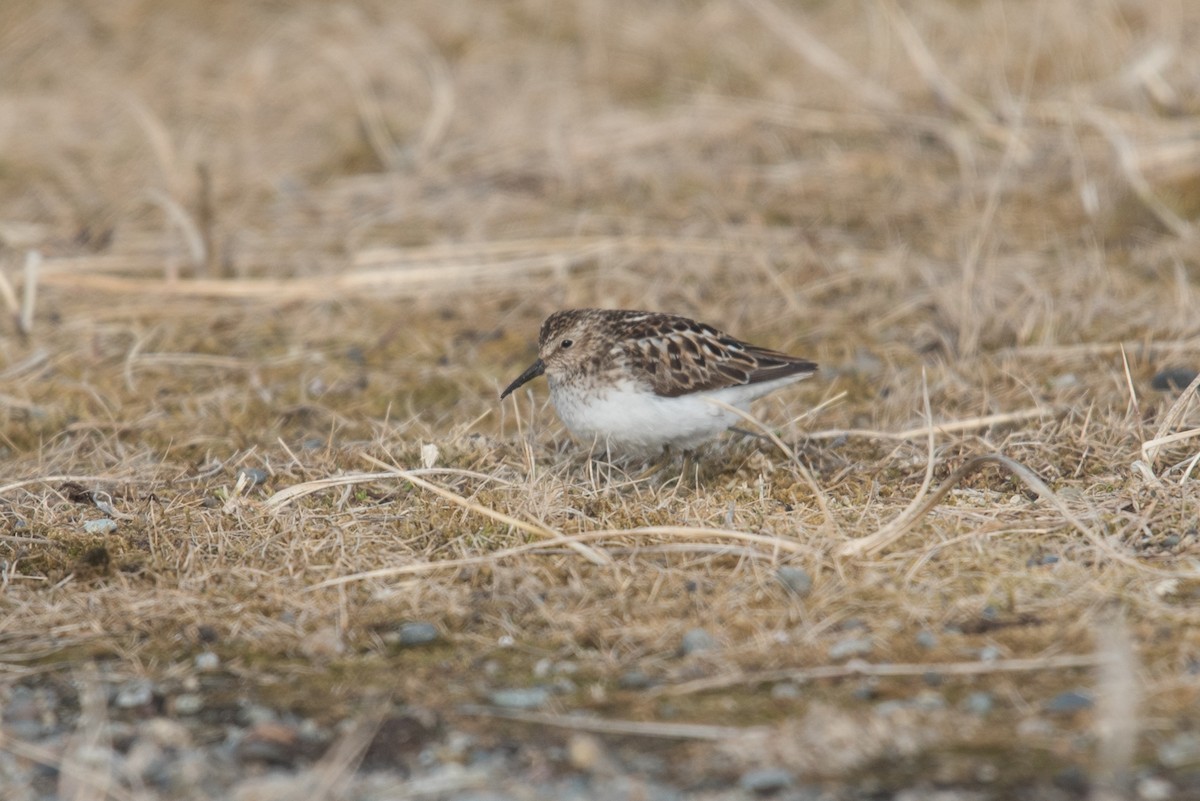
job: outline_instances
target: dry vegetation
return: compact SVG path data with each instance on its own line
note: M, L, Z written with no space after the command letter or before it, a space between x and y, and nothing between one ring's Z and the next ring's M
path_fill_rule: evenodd
M328 722L373 715L380 698L425 708L483 736L560 740L572 711L624 722L608 746L644 748L650 734L678 735L669 758L698 776L735 776L747 764L783 765L810 780L1022 784L1077 766L1100 785L1134 769L1162 773L1184 788L1196 764L1159 765L1162 746L1195 726L1200 690L1200 407L1196 393L1151 386L1164 369L1200 367L1200 6L1183 2L782 3L775 0L388 3L4 0L0 15L0 377L0 684L76 681L82 675L152 677L169 697L206 649L222 661L202 685L215 712L250 697ZM497 393L529 360L541 317L570 305L647 307L689 314L821 363L820 378L761 402L755 413L780 442L731 437L691 459L653 468L593 461L564 435L540 385L501 405ZM524 724L499 723L475 708L493 689L543 683L536 666L573 664L572 684ZM444 636L434 647L398 650L385 635L405 620L433 621ZM1067 717L1042 709L1058 692L1095 691L1096 707ZM907 705L881 723L879 702L921 698L932 670L946 706ZM802 566L814 585L800 598L776 580L780 565ZM1004 456L965 472L936 503L918 506L957 469L984 453ZM982 689L996 700L986 718L961 710L960 699ZM702 626L716 647L681 657L682 635ZM871 647L850 665L830 649L855 637ZM84 522L108 516L116 533L87 533Z

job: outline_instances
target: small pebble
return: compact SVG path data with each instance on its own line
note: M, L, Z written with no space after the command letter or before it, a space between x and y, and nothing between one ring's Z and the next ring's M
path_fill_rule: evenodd
M208 650L196 655L194 659L194 666L197 671L204 672L216 670L220 664L220 657L215 653Z
M118 529L118 525L114 520L107 518L101 518L88 521L83 524L83 530L85 534L94 535L105 535L114 533Z
M1085 770L1078 765L1071 765L1061 770L1053 776L1053 783L1057 786L1068 791L1079 797L1084 797L1091 787L1091 782Z
M926 690L918 693L914 701L914 706L918 709L926 711L934 711L946 708L946 699L941 693L930 690Z
M791 787L794 781L794 777L789 771L778 768L760 768L747 771L739 779L739 788L760 795L768 795L776 793Z
M830 660L838 661L854 657L866 656L873 650L873 643L869 638L847 637L838 641L831 646L828 655Z
M542 687L531 687L496 690L489 694L489 700L493 705L508 709L534 709L545 705L550 699L551 695L549 689Z
M148 739L157 745L166 748L183 749L192 746L192 736L184 724L166 717L156 717L145 721L139 725L139 732L142 737Z
M983 662L994 662L999 660L1002 654L999 648L993 645L989 645L980 649L978 653L978 659Z
M618 687L622 689L635 690L645 689L653 685L654 681L649 675L638 669L632 669L622 674L618 679Z
M1176 789L1172 783L1159 777L1146 776L1139 779L1136 784L1136 790L1137 798L1141 801L1168 801L1176 797Z
M962 708L969 713L979 716L985 716L990 713L994 705L994 700L991 693L983 691L977 691L971 693L964 698L962 704Z
M1200 763L1200 735L1190 732L1184 732L1176 735L1157 747L1157 755L1159 762L1164 766L1170 768L1182 768L1193 764Z
M232 789L229 796L232 801L275 801L279 799L300 798L310 791L306 778L277 773L263 775L253 775L238 782Z
M147 706L153 701L153 684L147 680L135 680L123 684L118 690L112 702L119 708L129 709Z
M1179 391L1185 389L1197 377L1197 370L1181 367L1163 369L1153 376L1151 383L1152 389L1159 391Z
M858 700L865 701L869 701L878 697L879 693L879 682L877 677L866 677L852 690L852 697Z
M717 646L712 636L705 629L699 628L693 628L683 635L679 651L681 655L686 656L692 654L711 650Z
M808 596L811 592L813 582L811 576L804 569L794 566L783 566L778 569L776 576L779 582L790 592L801 598Z
M590 773L605 765L608 760L603 743L594 735L583 733L577 733L570 737L567 746L567 754L569 763L574 769Z
M919 631L915 638L917 645L926 650L930 650L936 647L938 643L938 638L936 634L926 630Z
M893 699L889 699L876 704L874 708L874 713L880 717L888 717L911 707L910 701L905 700Z
M272 708L259 704L250 703L243 706L238 710L237 719L242 725L253 728L258 726L276 723L279 716Z
M1043 710L1048 713L1067 714L1089 709L1094 705L1093 697L1088 693L1082 691L1074 690L1061 693L1050 700L1043 705Z
M396 632L396 642L403 647L417 646L437 642L440 638L440 632L432 623L420 621L403 623Z
M252 487L257 486L265 483L269 477L269 472L260 468L240 468L235 475L235 482L244 477L246 487Z
M802 694L799 686L792 682L785 682L776 683L771 690L771 698L778 700L795 700L800 698Z
M1052 389L1061 390L1072 388L1079 385L1080 381L1076 375L1072 373L1066 373L1055 377L1049 381Z
M194 715L200 712L204 706L203 698L199 694L193 693L184 693L175 697L173 707L175 714L189 716Z

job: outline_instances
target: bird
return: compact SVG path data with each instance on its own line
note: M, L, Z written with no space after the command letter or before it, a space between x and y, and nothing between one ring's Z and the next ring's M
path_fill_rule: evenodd
M611 453L635 456L660 454L665 447L686 451L719 435L740 418L722 403L745 411L753 400L813 375L819 366L811 360L747 343L710 325L680 315L647 311L586 308L555 311L547 317L540 328L537 360L501 392L501 400L536 377L547 376L552 403L563 424L579 440L605 446Z

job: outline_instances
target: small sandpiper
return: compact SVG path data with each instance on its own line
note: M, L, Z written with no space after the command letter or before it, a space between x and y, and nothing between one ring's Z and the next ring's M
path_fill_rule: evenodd
M746 411L751 401L814 374L818 366L812 361L743 342L713 327L682 316L644 311L590 309L573 309L553 312L542 325L539 338L539 358L501 393L501 400L533 378L546 374L557 415L576 438L605 446L622 455L652 455L666 445L684 451L720 434L740 418L715 400Z

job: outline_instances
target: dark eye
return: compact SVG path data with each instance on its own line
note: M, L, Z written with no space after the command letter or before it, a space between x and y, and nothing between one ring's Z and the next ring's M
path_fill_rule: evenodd
M574 343L570 338L562 340L561 344L561 348L565 349L570 348Z

